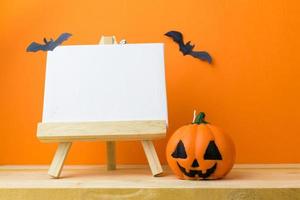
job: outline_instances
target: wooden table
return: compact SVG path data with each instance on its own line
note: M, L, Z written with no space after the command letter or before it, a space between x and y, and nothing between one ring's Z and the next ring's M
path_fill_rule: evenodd
M280 200L300 200L300 164L286 164L284 165L236 165L232 171L225 179L214 181L186 181L176 179L169 170L165 166L165 176L161 177L152 177L148 166L119 166L117 170L113 171L106 171L104 166L66 166L62 174L62 179L56 179L50 178L47 174L47 166L0 166L0 200L54 200L58 199L67 200L105 200L109 199L118 200L138 200L147 199L182 200L189 199L206 200L210 199L251 200L269 200L273 199Z

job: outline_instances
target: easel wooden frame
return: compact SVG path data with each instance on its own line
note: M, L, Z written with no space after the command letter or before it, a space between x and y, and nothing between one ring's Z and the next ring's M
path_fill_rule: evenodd
M107 170L116 170L115 143L116 140L140 140L144 150L153 176L160 176L163 172L162 168L155 149L152 140L165 137L166 133L166 121L154 120L152 121L132 121L110 122L92 122L70 123L38 123L37 135L38 139L43 142L59 142L58 146L48 172L49 175L55 178L59 178L66 158L71 147L73 141L88 141L101 140L106 141L107 161ZM99 44L117 44L115 36L102 36Z

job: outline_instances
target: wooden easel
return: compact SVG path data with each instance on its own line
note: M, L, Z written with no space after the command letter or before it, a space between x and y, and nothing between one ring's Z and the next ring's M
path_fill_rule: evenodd
M59 178L67 155L74 141L88 141L101 140L106 141L107 159L107 170L112 170L116 169L115 152L115 140L140 140L144 150L153 176L157 176L162 175L163 171L153 144L151 140L165 137L166 133L166 121L154 120L151 121L132 121L110 122L92 122L70 123L39 123L38 125L37 136L40 141L45 142L59 142L58 147L55 154L48 172L49 175L55 178ZM114 36L102 36L99 44L117 44L116 40Z

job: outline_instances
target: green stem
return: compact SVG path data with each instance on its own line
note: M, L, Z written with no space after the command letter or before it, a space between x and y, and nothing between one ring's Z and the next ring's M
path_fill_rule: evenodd
M198 124L198 125L202 124L206 124L209 122L205 121L205 113L204 112L200 112L197 116L192 124Z

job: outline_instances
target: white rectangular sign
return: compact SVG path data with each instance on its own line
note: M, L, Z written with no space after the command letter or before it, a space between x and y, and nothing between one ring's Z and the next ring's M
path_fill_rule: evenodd
M167 120L167 107L165 81L164 58L164 53L163 44L157 43L155 44L136 44L114 45L85 45L63 46L58 47L52 52L48 52L47 57L46 77L45 86L43 116L43 122L78 122L101 121L120 121L143 120Z

